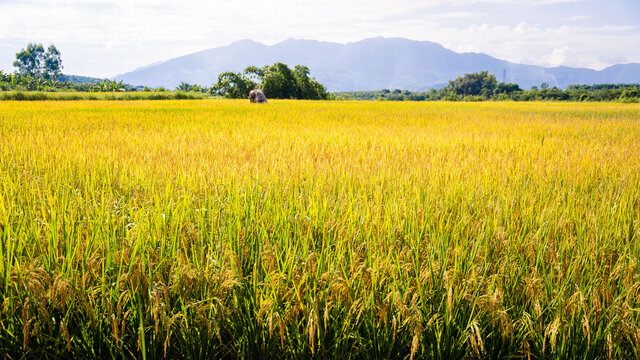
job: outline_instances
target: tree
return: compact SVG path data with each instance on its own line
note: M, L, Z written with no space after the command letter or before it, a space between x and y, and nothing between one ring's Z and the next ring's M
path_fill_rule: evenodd
M300 98L296 80L292 71L287 65L279 62L278 62L273 65L264 67L263 70L265 75L262 81L262 90L267 97L267 98L288 99L296 99Z
M297 98L302 99L306 99L319 100L328 98L328 94L325 87L314 79L310 77L310 71L308 67L300 65L296 65L294 68L294 75L296 83L297 90Z
M259 68L255 66L249 66L244 70L243 74L245 77L253 81L253 80L257 81L262 82L263 79L265 74L264 68Z
M522 90L519 86L519 85L512 83L499 83L494 90L495 94L505 94L509 95L516 92L522 91Z
M16 60L13 64L17 69L16 74L23 76L36 76L40 74L40 70L41 64L44 60L44 49L42 44L37 44L29 43L26 49L22 49L19 53L16 54Z
M256 83L242 75L242 74L230 72L224 72L218 76L218 82L211 87L210 92L228 98L237 99L248 98L249 92L257 87Z
M459 77L455 80L449 82L449 88L454 91L457 95L468 96L483 96L487 98L494 94L493 93L497 85L497 81L494 74L489 74L486 70L478 73L465 74L463 77Z
M61 55L57 48L53 45L54 44L50 45L45 54L45 61L44 68L42 72L44 78L49 80L56 79L61 76L62 64Z
M176 88L176 90L187 92L203 92L204 90L200 85L196 84L190 84L186 82L182 81Z
M22 49L20 52L16 53L16 61L12 64L17 68L16 73L22 76L30 76L49 80L58 78L61 74L62 66L61 54L53 44L45 51L42 44L29 43L26 49Z
M120 81L113 81L106 79L105 79L97 84L96 83L96 87L98 91L105 91L103 92L110 91L114 92L117 91L125 91L128 86L131 86L127 84L125 84L122 80Z

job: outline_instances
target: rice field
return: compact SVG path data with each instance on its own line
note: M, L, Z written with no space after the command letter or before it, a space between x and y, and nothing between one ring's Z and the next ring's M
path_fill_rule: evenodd
M0 354L9 359L93 358L98 359L301 359L507 359L640 358L640 104L575 103L426 103L274 101L263 107L243 101L190 100L186 101L136 101L0 102Z

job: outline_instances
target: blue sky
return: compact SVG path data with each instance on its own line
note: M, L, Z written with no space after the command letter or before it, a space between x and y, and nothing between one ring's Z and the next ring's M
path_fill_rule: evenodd
M599 69L617 63L640 62L640 0L393 0L326 0L322 1L290 0L237 1L230 0L0 0L0 70L13 71L12 63L16 53L29 42L54 43L62 52L65 73L105 77L115 75L155 62L249 38L271 45L291 37L346 43L376 36L397 37L438 42L455 51L482 52L509 61L547 66L563 65Z

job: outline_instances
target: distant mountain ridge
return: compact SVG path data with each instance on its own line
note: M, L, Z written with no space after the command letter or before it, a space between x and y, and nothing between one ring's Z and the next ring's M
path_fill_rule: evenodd
M409 40L400 38L369 38L361 41L345 44L308 40L289 39L280 43L270 46L250 40L243 40L227 45L179 57L163 62L152 64L113 78L134 85L175 88L182 81L208 86L215 83L219 74L226 71L238 72L250 65L261 66L279 61L291 65L301 64L309 67L313 76L331 91L402 89L417 91L445 85L451 80L466 73L486 70L496 75L497 80L516 83L526 89L545 82L553 86L564 88L572 84L640 83L640 64L619 64L599 71L582 68L559 67L549 68L531 65L516 64L479 53L456 53L434 42Z
M98 78L85 76L75 75L66 75L62 74L57 80L63 82L68 82L74 84L83 84L87 83L92 84L100 83L102 81L106 79L102 78Z

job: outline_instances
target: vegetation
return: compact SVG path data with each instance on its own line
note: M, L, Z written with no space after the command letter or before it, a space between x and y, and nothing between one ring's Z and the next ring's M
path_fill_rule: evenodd
M29 43L27 47L16 54L16 60L13 64L17 69L17 74L24 76L36 77L48 80L55 80L61 75L62 65L61 54L54 45L50 45L46 52L42 44Z
M109 96L98 96L83 94L48 94L31 92L116 92L138 91L149 92L169 92L163 88L154 89L140 86L132 86L121 81L117 81L73 75L65 75L61 74L62 65L61 54L53 44L45 51L43 45L30 43L27 47L16 54L14 65L17 69L15 74L6 74L0 71L0 91L16 91L12 93L0 94L0 100L63 100L120 98L133 99L166 99L199 98L204 97L192 94L187 96L183 93L206 93L209 89L183 82L177 88L175 94L148 94L128 95L123 97ZM25 94L21 92L30 92Z
M468 74L451 81L444 87L423 92L413 92L399 89L393 90L344 92L334 93L335 99L342 100L379 100L402 101L436 101L440 100L457 101L507 100L514 101L606 101L638 102L640 98L640 84L572 85L565 90L561 90L556 87L551 88L545 83L541 84L541 89L534 87L530 90L523 90L516 84L497 82L495 76L486 72Z
M99 83L105 80L106 79L92 77L73 75L61 75L57 80L61 82L68 82L72 84L94 84Z
M326 88L310 77L308 67L297 65L293 71L283 64L278 63L271 66L266 66L260 69L253 67L248 67L242 75L229 72L220 75L217 83L210 88L184 82L177 86L175 95L160 94L154 95L130 95L125 97L141 99L180 99L183 94L188 93L190 98L202 98L206 95L217 96L228 98L248 98L249 92L255 88L262 87L266 95L271 98L313 99L317 100L330 98ZM13 91L26 93L0 94L0 99L37 99L41 100L92 99L101 97L83 94L63 95L37 93L28 95L27 92L86 92L90 93L105 92L123 92L170 93L170 90L163 88L135 87L120 81L63 75L55 79L48 80L42 77L16 74L6 74L0 71L0 91Z
M203 93L208 92L208 89L196 84L190 84L185 82L181 82L176 89L176 90L186 92L192 92Z
M232 99L246 99L251 90L261 88L267 97L275 99L352 100L426 101L433 100L466 101L501 100L522 101L615 101L632 103L640 101L640 84L571 85L565 90L550 87L545 83L541 84L541 90L534 86L531 90L523 90L516 84L497 82L495 76L486 72L465 75L449 82L445 87L422 92L415 92L399 90L364 91L328 93L325 87L311 77L308 67L298 65L292 70L285 64L278 63L260 68L252 66L246 68L243 73L226 72L219 75L217 83L210 88L199 85L182 82L175 89L176 93L172 95L165 94L125 96L131 99L161 99L204 98L206 94L216 97L222 97ZM0 91L15 91L19 93L0 94L0 99L12 99L67 100L105 98L83 94L69 95L19 94L23 92L120 92L171 93L169 89L132 86L121 81L60 74L41 76L44 70L37 71L32 74L22 74L22 70L15 74L6 74L0 71ZM21 53L38 54L42 47L31 44ZM52 46L49 51L57 50ZM185 93L191 94L185 97ZM120 98L112 96L108 98Z
M250 90L259 88L263 91L266 97L272 99L298 99L325 100L329 98L328 94L325 87L314 79L310 77L310 71L306 66L298 65L292 70L286 64L280 63L276 63L259 68L252 66L247 67L242 74L230 72L226 72L219 75L217 83L211 89L211 93L228 98L237 99L248 98Z
M38 101L51 100L55 101L70 100L174 100L197 99L202 99L207 98L207 95L190 92L186 93L181 91L163 92L98 92L31 92L11 91L9 92L0 92L0 100L31 101Z
M485 98L488 98L493 95L497 87L497 81L494 75L484 71L479 73L465 74L465 76L459 77L456 80L450 81L448 88L455 94L463 97L472 96L481 96Z
M136 91L137 89L121 81L113 81L105 79L86 78L92 80L82 83L73 82L84 77L79 77L63 75L55 79L46 79L43 77L29 75L9 74L0 71L0 91L29 91L52 92L97 92Z
M98 102L0 102L0 352L8 358L325 358L396 359L537 358L639 358L640 349L640 104L529 103L429 103L272 101L268 107L251 106L247 101L187 101L102 103Z
M84 78L64 75L58 79L66 81L48 80L39 77L25 76L14 74L6 74L0 71L0 100L157 100L180 99L200 99L209 97L205 90L201 90L197 85L181 84L175 92L162 88L134 87L121 81L115 81L104 79L87 78L90 82L78 83L70 82Z

